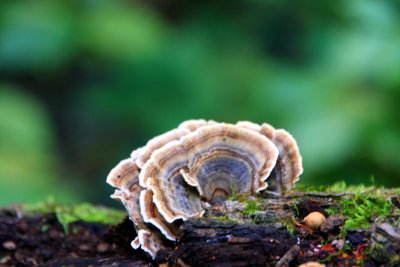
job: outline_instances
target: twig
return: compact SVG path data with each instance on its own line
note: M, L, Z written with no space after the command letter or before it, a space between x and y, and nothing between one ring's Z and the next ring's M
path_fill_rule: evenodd
M292 198L306 196L318 197L325 198L336 197L340 197L348 195L354 195L354 193L352 192L331 193L318 192L297 192L299 193L294 193L286 196L286 198Z
M289 249L284 255L277 263L275 266L278 267L289 266L290 262L298 255L300 251L300 247L297 245L295 245Z

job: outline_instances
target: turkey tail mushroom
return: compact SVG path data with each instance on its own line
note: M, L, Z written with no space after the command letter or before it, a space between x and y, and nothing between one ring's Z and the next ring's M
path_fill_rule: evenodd
M143 188L139 184L139 169L131 158L123 160L115 167L111 170L107 178L107 183L117 188L114 193L110 196L115 199L119 199L125 207L128 212L129 218L133 221L135 226L140 228L144 227L143 219L140 213L139 200L139 195Z
M143 147L133 151L130 158L122 161L110 171L106 182L116 188L115 193L111 197L120 200L128 212L129 217L133 222L138 234L131 244L135 249L140 247L154 258L158 250L164 246L164 238L174 241L179 232L178 228L179 220L186 220L190 218L203 216L205 206L222 202L235 192L254 194L266 189L280 194L292 188L303 171L302 160L296 141L288 132L282 129L277 130L269 124L258 124L246 121L240 121L235 125L203 120L189 120L180 124L178 128L167 132L152 139Z
M289 190L293 188L295 183L299 180L299 176L303 173L302 160L297 143L293 136L286 131L282 129L274 130L272 141L279 150L279 154L277 162L271 174L269 179L270 187L268 190L279 193Z
M280 194L294 187L294 183L298 181L303 171L302 162L302 158L296 141L293 136L283 129L277 129L266 123L260 125L246 121L240 121L235 125L255 131L265 136L272 141L277 148L279 152L278 158L273 170L268 180L268 191L276 192Z
M164 218L167 222L171 223L179 219L187 220L188 218L197 216L202 214L203 206L202 208L201 200L196 191L187 184L179 171L187 167L187 154L185 149L181 146L179 141L173 141L156 151L145 165L139 177L140 183L153 192L153 201Z
M166 238L174 242L178 233L178 226L174 224L166 222L164 218L159 212L153 201L153 192L150 190L143 190L140 194L141 213L143 217L144 222L149 223L157 227Z
M132 247L136 249L140 247L147 252L154 258L156 253L159 248L163 247L162 243L162 239L159 234L153 233L147 226L141 213L140 204L140 193L144 190L139 184L139 169L132 158L124 159L112 169L107 178L107 183L108 183L117 188L111 198L120 200L124 206L128 213L129 218L133 223L138 235L131 243Z
M139 169L132 158L128 158L119 162L110 172L106 179L107 183L121 190L125 190L129 191L132 186L134 186L139 175L140 170Z
M266 188L267 184L265 181L270 174L276 162L278 155L278 151L272 142L267 138L251 130L239 127L229 124L220 124L203 127L181 139L182 146L186 148L188 157L187 170L181 171L185 180L188 184L196 187L200 195L208 201L214 202L213 197L218 196L215 200L222 201L233 193L232 190L245 193L256 193Z
M179 140L181 137L186 135L190 133L189 129L185 129L181 128L183 129L174 129L163 134L153 138L153 139L149 140L145 147L142 148L138 154L138 156L135 162L140 168L143 168L144 164L148 161L153 153L158 149L162 147L170 142L175 140Z

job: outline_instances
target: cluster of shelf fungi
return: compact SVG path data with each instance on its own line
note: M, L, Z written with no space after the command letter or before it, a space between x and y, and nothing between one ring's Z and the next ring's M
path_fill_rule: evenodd
M126 208L130 219L134 224L137 234L131 244L134 249L140 248L148 253L154 259L159 251L166 247L169 242L175 242L182 229L178 228L185 220L202 217L206 209L222 203L233 194L243 194L252 195L265 190L274 195L279 195L292 188L303 171L302 160L296 140L284 129L277 129L266 123L259 125L251 122L243 121L233 124L202 120L190 120L182 123L176 128L152 139L143 147L134 150L129 158L121 161L117 166L113 168L107 178L107 182L117 189L111 197L120 200Z

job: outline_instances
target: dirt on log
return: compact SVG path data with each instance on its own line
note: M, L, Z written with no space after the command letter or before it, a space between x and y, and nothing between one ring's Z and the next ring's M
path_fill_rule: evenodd
M294 193L287 197L267 196L239 197L207 210L204 218L183 222L178 240L159 252L154 260L140 250L133 250L129 245L136 235L132 224L127 218L118 225L111 225L79 221L69 224L67 230L61 225L55 213L39 214L24 213L16 209L0 209L0 266L297 266L309 262L318 262L323 266L400 266L400 238L398 194L391 191L385 195L380 192L370 197L363 194L354 199L352 194L343 193L337 194L314 192ZM318 212L327 219L317 228L310 228L303 219L312 212ZM353 217L347 209L352 209L353 199L358 208L352 212L358 215ZM367 213L377 208L385 208L384 213L371 213ZM365 215L364 221L357 221L358 216ZM358 223L363 227L351 228ZM367 205L366 210L362 212L363 205ZM388 206L385 199L389 199Z

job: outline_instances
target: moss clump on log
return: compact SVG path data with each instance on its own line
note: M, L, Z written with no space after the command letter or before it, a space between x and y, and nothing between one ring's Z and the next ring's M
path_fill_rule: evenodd
M55 198L49 198L45 201L31 204L22 204L21 209L24 213L33 214L43 214L54 213L66 232L67 234L69 231L69 225L74 222L80 221L92 223L101 223L106 224L115 225L121 222L126 216L126 212L119 210L102 206L95 205L88 203L82 203L74 205L68 205L56 203Z

